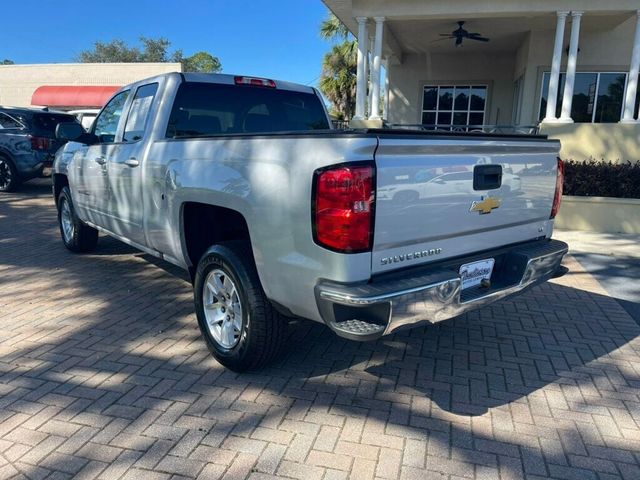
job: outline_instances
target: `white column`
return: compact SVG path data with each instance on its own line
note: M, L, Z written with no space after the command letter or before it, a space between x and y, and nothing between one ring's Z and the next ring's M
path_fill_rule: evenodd
M565 11L557 11L557 21L555 39L552 62L547 99L546 114L543 121L548 122L552 122L556 120L556 113L559 82L560 71L562 56L562 51L566 18L569 12Z
M375 17L375 21L376 25L375 34L374 46L371 71L372 93L370 112L370 119L375 120L381 119L380 112L381 72L382 49L384 24L385 17Z
M356 102L355 118L361 120L365 118L365 109L367 93L367 79L366 60L368 45L367 18L365 17L357 17L356 20L358 23L358 43L357 66Z
M383 119L388 121L389 107L389 100L390 96L389 91L389 60L387 56L384 63L385 73L385 88L384 92L383 115Z
M579 11L571 11L572 21L570 43L567 63L567 67L562 105L561 118L557 121L564 123L573 123L571 116L571 112L574 89L579 39L580 23L583 12Z
M638 121L634 119L635 102L638 88L638 78L640 71L640 10L637 10L637 16L636 25L633 48L631 57L629 74L627 82L627 87L625 99L624 113L621 122L626 123L633 123Z
M365 67L368 77L367 90L368 94L366 107L365 112L365 117L368 118L371 112L371 103L373 90L372 85L372 74L371 74L373 59L374 44L374 40L375 39L371 38L368 47L368 55L366 59Z

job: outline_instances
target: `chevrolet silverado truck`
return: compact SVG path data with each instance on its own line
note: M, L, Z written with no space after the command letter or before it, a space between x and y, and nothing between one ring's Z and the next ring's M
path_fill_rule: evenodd
M189 271L193 283L197 320L207 346L218 361L236 371L259 368L273 359L286 339L287 318L296 317L324 323L338 335L353 340L374 340L404 327L445 320L520 292L555 275L568 245L550 238L561 198L563 174L558 142L542 136L517 136L386 130L333 130L321 97L315 89L290 83L243 76L169 73L126 86L106 104L87 133L76 123L59 125L58 138L68 142L56 153L53 186L63 244L74 253L94 250L100 231ZM378 194L409 183L421 193L398 198ZM439 183L429 181L449 171L464 172L460 180ZM503 180L536 166L537 176L520 176L517 188Z

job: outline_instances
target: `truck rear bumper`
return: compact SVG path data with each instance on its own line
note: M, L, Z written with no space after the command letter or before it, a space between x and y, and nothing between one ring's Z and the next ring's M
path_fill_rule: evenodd
M556 240L543 240L512 247L490 251L474 256L399 274L388 274L377 278L366 284L341 284L330 282L321 282L316 287L316 298L320 312L326 324L340 336L354 340L372 340L395 331L399 328L427 323L434 323L455 317L469 310L476 309L498 300L521 292L530 287L548 280L555 274L568 250L567 244ZM463 290L461 278L458 272L461 265L474 261L494 257L495 265L491 278L491 285L472 287Z

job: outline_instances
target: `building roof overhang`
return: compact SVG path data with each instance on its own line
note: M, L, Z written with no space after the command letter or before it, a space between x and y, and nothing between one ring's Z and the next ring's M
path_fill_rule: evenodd
M449 52L458 51L453 42L441 41L439 34L455 30L457 21L466 21L468 29L491 37L491 42L486 44L465 43L465 51L514 51L530 31L548 31L552 36L556 25L556 10L583 10L582 30L595 32L612 30L633 16L638 9L637 0L610 0L606 2L590 2L587 6L583 0L540 1L536 2L525 1L489 0L482 2L463 0L452 2L448 0L370 0L323 0L326 5L349 29L353 34L357 34L356 17L363 16L371 19L369 35L373 34L372 19L377 16L385 17L384 55L392 59L402 59L404 53Z

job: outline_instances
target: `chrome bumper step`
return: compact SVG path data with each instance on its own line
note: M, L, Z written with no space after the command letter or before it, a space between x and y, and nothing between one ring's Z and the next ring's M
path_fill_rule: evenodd
M434 323L457 316L469 310L476 309L503 298L519 293L532 286L546 281L555 275L568 248L565 243L554 240L545 240L480 254L486 258L496 258L496 265L500 266L494 270L489 288L476 287L464 290L458 271L459 265L469 262L469 258L448 261L442 266L427 265L422 269L379 279L366 284L349 285L326 282L316 285L316 296L320 312L328 326L341 336L356 340L372 340L406 326L415 326L422 323Z

